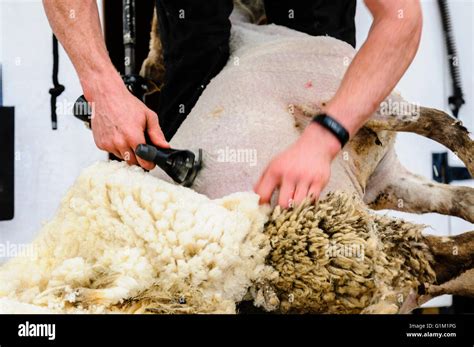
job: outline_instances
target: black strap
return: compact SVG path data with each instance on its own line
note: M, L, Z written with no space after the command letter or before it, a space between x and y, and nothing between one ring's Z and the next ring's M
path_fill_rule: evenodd
M341 149L348 142L349 138L349 134L347 130L337 121L332 117L326 114L321 114L314 116L313 121L321 125L328 130L338 139L341 144Z
M51 94L51 113L52 129L55 130L57 129L57 119L56 106L57 98L64 92L65 88L62 84L60 84L58 80L59 62L59 58L58 41L55 35L53 33L53 75L52 73L53 88L49 89L49 93Z

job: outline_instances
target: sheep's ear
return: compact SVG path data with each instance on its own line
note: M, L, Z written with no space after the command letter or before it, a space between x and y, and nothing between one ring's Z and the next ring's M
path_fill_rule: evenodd
M148 56L143 63L141 68L140 75L145 78L154 81L159 88L163 82L165 70L164 66L163 57L162 47L159 29L158 17L155 9L152 25L150 37L150 48Z
M234 0L234 7L243 11L248 15L250 22L260 25L261 24L266 24L267 20L264 7L264 4L262 0Z
M145 79L146 86L147 90L146 95L155 94L153 93L159 92L161 88L153 81L148 79Z

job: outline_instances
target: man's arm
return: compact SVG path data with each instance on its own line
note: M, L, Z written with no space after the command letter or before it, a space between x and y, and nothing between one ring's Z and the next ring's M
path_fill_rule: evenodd
M52 28L54 32L70 57L78 74L86 99L90 102L94 103L92 123L92 129L96 145L101 149L109 152L125 160L130 164L138 164L147 169L152 169L154 165L134 156L134 150L138 144L145 143L145 130L154 144L161 147L169 147L160 129L157 115L131 94L126 88L109 57L102 34L96 0L43 0L45 10Z
M420 3L416 0L393 1L365 0L367 6L373 15L374 19L368 38L354 58L346 73L339 89L334 97L328 104L325 112L333 116L344 125L353 136L367 120L378 108L380 104L390 93L399 81L413 60L418 48L421 36L422 22Z
M380 104L389 94L401 78L412 61L418 48L421 36L422 20L420 4L418 0L380 1L382 0L364 0L374 18L372 26L367 39L351 63L336 94L325 107L324 112L332 116L348 130L352 137L378 108ZM261 196L261 203L268 203L274 190L279 186L280 190L278 204L286 208L292 200L299 204L308 194L317 199L329 180L331 163L341 149L338 140L319 124L311 123L305 130L298 141L271 162L255 187L255 191Z

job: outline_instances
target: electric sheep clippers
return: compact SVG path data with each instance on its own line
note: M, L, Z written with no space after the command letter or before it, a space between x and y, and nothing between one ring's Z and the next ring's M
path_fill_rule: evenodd
M145 136L147 140L147 144L139 144L135 150L135 154L139 157L147 161L154 163L164 171L177 183L186 187L191 187L202 167L203 150L199 149L197 153L187 150L160 148L150 144L150 140ZM74 116L84 122L87 127L91 128L91 124L92 110L89 104L83 96L79 97L74 106Z
M146 144L139 144L135 150L135 154L139 157L143 159L154 163L163 170L177 183L184 186L189 187L193 184L196 177L202 166L202 150L198 149L198 153L194 153L188 150L166 149L158 148L152 145L146 133L145 135ZM135 54L136 30L135 21L135 0L122 0L123 12L123 37L125 61L123 81L129 91L139 99L145 102L145 96L157 89L156 85L151 81L142 77L136 73ZM92 109L84 96L80 96L77 100L74 106L74 116L84 122L87 127L91 128Z
M136 155L143 159L154 163L163 170L177 183L186 187L190 187L194 182L198 173L202 167L202 149L199 149L197 154L194 153L188 150L166 149L159 149L156 147L151 145L139 144L135 151Z

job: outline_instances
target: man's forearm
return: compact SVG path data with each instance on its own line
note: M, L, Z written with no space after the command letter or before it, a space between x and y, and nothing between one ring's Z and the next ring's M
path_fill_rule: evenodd
M54 32L65 49L73 63L78 74L85 94L93 93L98 89L98 84L106 82L112 84L121 84L120 76L113 66L107 51L101 29L100 22L96 0L43 0L45 10L52 28Z
M101 29L99 15L96 0L43 0L45 10L53 30L67 52L79 76L86 99L94 104L91 125L95 143L97 147L126 161L131 165L139 165L145 169L152 170L155 165L142 159L135 155L135 150L139 144L143 144L147 141L145 135L146 133L150 142L156 146L164 148L169 147L160 128L158 116L142 102L128 91L110 59L107 51Z
M380 104L391 92L403 75L415 56L420 40L422 23L421 12L418 1L408 0L412 3L402 1L390 3L389 8L384 8L383 2L378 3L374 1L366 1L374 16L374 22L366 41L354 58L346 73L339 89L336 94L327 105L325 112L331 115L344 125L351 135L354 135L367 120L378 108ZM398 7L392 4L398 2Z

